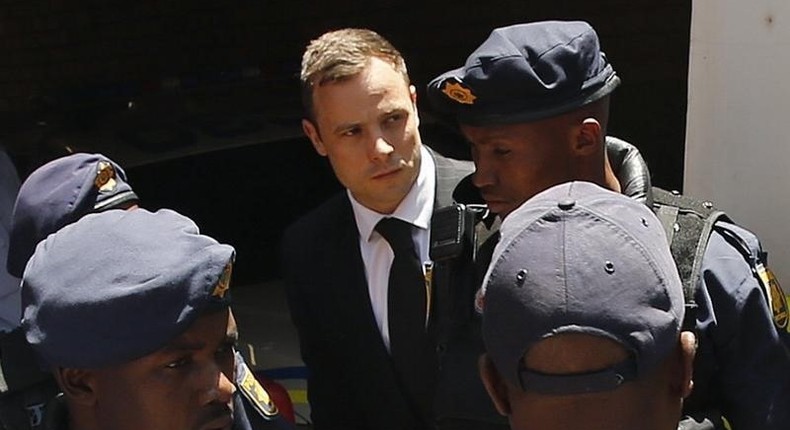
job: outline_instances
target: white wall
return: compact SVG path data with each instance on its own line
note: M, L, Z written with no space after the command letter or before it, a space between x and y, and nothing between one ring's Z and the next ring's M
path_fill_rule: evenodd
M695 0L692 5L688 117L685 162L684 190L686 194L711 200L740 223L756 232L769 252L769 262L786 292L790 292L790 2L783 0Z

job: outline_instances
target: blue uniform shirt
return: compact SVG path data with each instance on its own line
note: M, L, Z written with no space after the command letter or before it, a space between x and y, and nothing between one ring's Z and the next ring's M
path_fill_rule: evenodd
M754 234L733 224L721 221L716 223L702 261L701 275L695 298L698 305L697 324L699 342L694 375L695 387L689 402L697 401L698 396L705 396L704 402L709 403L717 397L722 413L735 430L784 430L790 426L790 341L786 328L780 332L768 303L769 292L760 281L744 251L756 259L762 253L759 241Z

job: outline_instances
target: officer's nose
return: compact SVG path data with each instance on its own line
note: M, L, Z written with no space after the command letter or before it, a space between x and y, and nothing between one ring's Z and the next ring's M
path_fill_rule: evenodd
M232 397L236 390L236 388L230 377L221 371L220 367L215 365L211 370L207 372L206 384L202 392L201 404L208 404L213 403L228 404L232 401Z
M472 176L472 181L473 185L480 189L490 187L496 184L496 169L493 169L487 162L481 162L478 158L475 162L476 169Z

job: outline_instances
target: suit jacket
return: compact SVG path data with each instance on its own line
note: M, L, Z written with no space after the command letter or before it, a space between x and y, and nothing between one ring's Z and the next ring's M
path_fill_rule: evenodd
M408 430L426 428L401 390L373 314L359 244L359 236L350 201L344 190L290 226L285 233L283 245L283 269L291 315L299 334L302 357L308 368L308 393L313 424L316 430L335 429ZM436 164L437 189L435 208L452 204L452 191L459 180L473 171L473 163L449 159L431 151Z

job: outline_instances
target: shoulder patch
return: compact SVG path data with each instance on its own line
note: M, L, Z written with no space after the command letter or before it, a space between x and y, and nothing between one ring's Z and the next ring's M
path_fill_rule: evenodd
M279 411L269 395L260 383L255 378L251 370L244 364L238 365L238 361L236 371L240 373L237 378L238 386L242 394L256 410L260 414L265 418L270 420L278 415Z
M780 331L786 331L790 332L790 327L788 323L789 315L787 299L778 281L772 271L760 263L757 268L757 272L765 290L766 294L775 324Z

